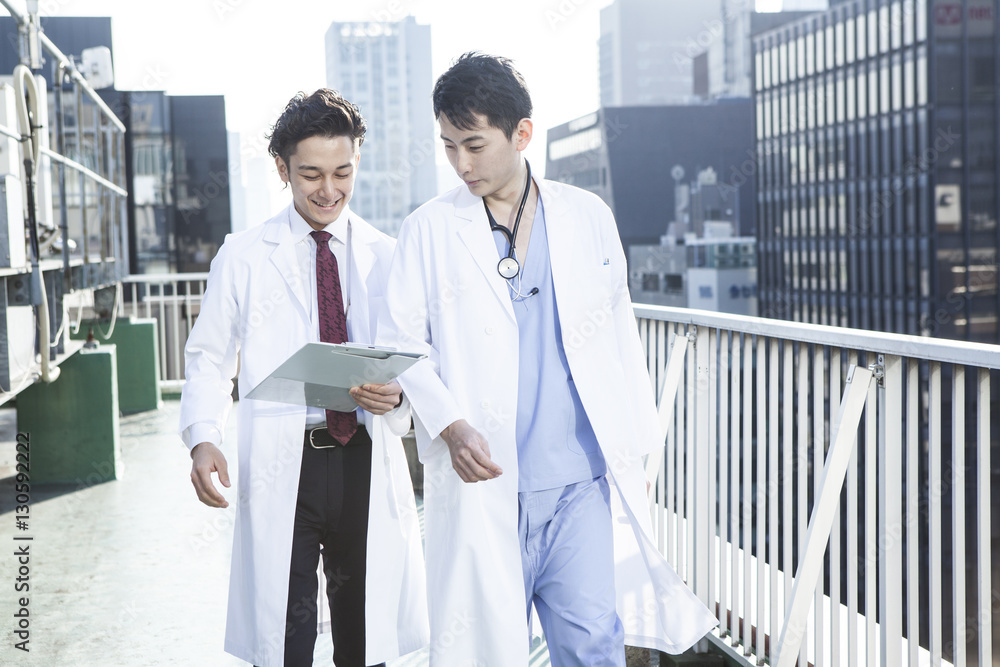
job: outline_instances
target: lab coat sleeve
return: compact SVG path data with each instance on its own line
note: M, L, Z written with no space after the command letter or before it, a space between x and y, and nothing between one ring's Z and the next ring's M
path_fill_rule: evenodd
M614 219L609 209L602 226L602 237L606 255L616 268L615 273L616 284L612 298L612 317L621 349L622 363L626 378L627 398L632 412L624 417L633 421L638 436L634 445L639 456L645 455L664 444L659 441L659 432L655 400L630 295L628 289L626 259Z
M180 430L182 439L189 449L201 442L202 433L216 431L221 441L232 405L233 379L237 373L239 310L229 255L230 247L227 242L221 248L212 262L208 281L199 316L188 338L185 348L185 380L181 400Z
M379 331L377 344L428 355L399 376L398 380L412 406L414 414L433 441L450 424L464 417L457 403L440 377L440 346L432 337L431 314L443 305L437 295L437 283L426 224L421 227L412 215L404 221L399 234L386 288L386 300Z
M404 393L400 405L384 415L383 418L391 433L400 437L404 436L409 432L411 423L411 404Z

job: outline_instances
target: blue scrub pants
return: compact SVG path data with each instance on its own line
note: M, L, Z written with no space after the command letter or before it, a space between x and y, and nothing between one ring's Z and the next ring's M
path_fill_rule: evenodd
M548 646L551 663L554 667L625 667L624 630L617 613L614 580L614 553L608 482L604 476L597 479L543 491L519 493L519 515L518 524L529 624L532 603L536 608Z

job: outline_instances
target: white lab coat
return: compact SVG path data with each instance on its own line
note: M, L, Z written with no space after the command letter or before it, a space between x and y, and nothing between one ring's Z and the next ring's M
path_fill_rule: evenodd
M518 331L506 282L497 272L498 254L482 203L464 185L422 206L406 219L399 234L378 341L429 355L399 378L413 407L420 455L424 463L425 527L430 605L432 666L524 667L528 659L528 634L518 533L518 473L515 431L518 377ZM653 544L641 456L662 445L653 397L627 287L625 258L612 214L600 198L572 186L537 180L544 206L553 279L565 350L575 384L608 466L614 526L618 611L625 627L626 643L677 653L686 650L718 622L682 582ZM498 479L472 484L462 482L451 466L448 448L438 434L451 423L464 418L487 438L493 460L505 471Z
M260 667L282 665L291 546L306 415L306 407L246 399L245 394L305 343L315 340L303 280L316 281L298 266L290 224L290 207L261 226L228 236L212 264L201 312L186 345L186 378L181 409L181 433L194 423L211 423L222 433L231 407L232 378L236 373L239 353L238 491L225 650ZM409 411L403 407L381 418L365 412L365 424L373 440L366 579L367 662L372 665L428 645L426 591L418 521L409 470L399 435L409 429ZM350 305L347 325L353 342L373 342L394 242L354 214L350 214ZM319 616L328 628L325 593L320 596Z

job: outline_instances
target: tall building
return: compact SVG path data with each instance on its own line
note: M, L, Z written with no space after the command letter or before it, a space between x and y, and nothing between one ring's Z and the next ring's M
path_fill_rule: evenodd
M715 171L723 198L719 212L706 215L705 220L734 220L734 235L753 236L755 196L753 173L753 126L750 100L733 98L712 104L605 108L548 130L546 174L548 178L572 184L598 194L614 212L624 247L658 244L675 216L677 202L674 184L687 174L689 180L709 167Z
M996 8L993 2L853 0L754 38L759 240L760 311L766 316L876 330L1000 343L998 273L998 140Z
M723 29L721 0L711 0L705 3L679 2L668 3L661 0L617 0L600 11L599 66L601 106L669 105L684 104L692 101L692 59L721 34Z
M326 34L326 58L327 86L338 90L348 99L358 105L369 124L351 208L376 227L394 236L406 215L437 194L432 104L431 51L430 26L417 24L412 16L400 21L389 23L363 22L333 22Z

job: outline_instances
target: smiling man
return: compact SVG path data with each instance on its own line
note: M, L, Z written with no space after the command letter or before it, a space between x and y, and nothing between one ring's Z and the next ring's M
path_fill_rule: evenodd
M306 342L373 342L394 242L349 209L367 125L355 106L330 89L293 97L272 130L269 150L293 197L289 207L263 225L228 237L213 262L201 310L186 346L186 379L181 402L181 434L193 457L191 478L199 499L211 507L226 508L229 503L211 481L214 473L225 488L230 486L226 459L219 447L232 402L232 380L239 366L239 475L225 650L258 666L311 666L324 596L329 604L336 667L359 667L378 664L427 644L426 596L419 531L412 486L400 437L409 429L409 410L396 383L351 388L358 410L341 412L248 399L243 396ZM319 565L325 575L325 587L319 587Z
M652 543L642 456L663 444L644 358L627 288L625 258L611 211L596 195L533 176L522 154L532 140L531 100L523 79L508 59L474 53L462 56L435 84L433 104L445 150L463 185L416 210L402 225L387 288L386 323L380 328L379 341L429 355L398 378L414 410L420 456L425 465L424 490L432 666L522 667L527 664L531 607L537 611L554 667L624 667L625 643L678 653L686 650L716 623L708 609L690 592Z

